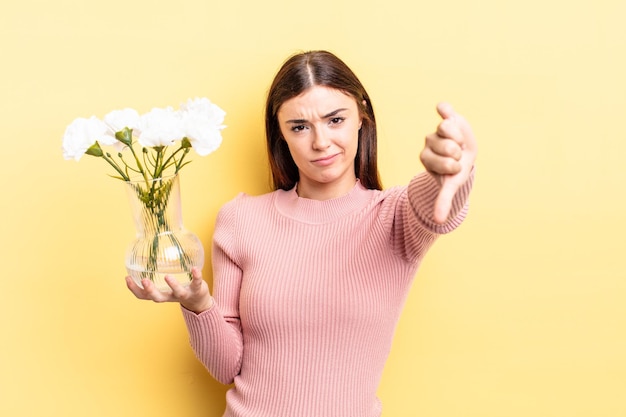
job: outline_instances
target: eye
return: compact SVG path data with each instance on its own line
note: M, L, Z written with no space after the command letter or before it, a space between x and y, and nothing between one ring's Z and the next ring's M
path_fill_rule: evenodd
M333 125L341 124L345 119L344 117L334 117L330 119L330 124Z
M300 132L307 128L306 127L305 125L294 125L291 127L291 131L296 132Z

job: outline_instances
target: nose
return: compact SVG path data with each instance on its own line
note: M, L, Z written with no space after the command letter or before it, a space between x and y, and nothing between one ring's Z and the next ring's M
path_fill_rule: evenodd
M324 150L331 146L331 142L330 137L328 132L323 128L319 128L314 130L314 136L312 145L315 150Z

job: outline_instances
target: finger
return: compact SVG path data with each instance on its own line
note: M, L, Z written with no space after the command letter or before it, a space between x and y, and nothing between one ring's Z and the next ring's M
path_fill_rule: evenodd
M452 139L444 138L436 134L431 134L426 137L425 143L425 147L430 149L436 154L445 157L449 157L454 159L458 161L462 156L463 150L459 144Z
M461 144L464 149L468 148L475 151L476 147L476 142L472 128L464 117L456 112L452 106L449 103L444 102L437 104L437 110L440 116L444 119L442 123L448 121L455 125L459 132L459 136L453 135L451 137ZM461 142L456 138L460 138Z
M442 102L438 103L436 108L438 113L443 119L447 119L454 118L457 114L451 104L446 102Z
M198 292L201 288L203 281L201 269L197 267L193 267L191 271L191 280L189 285L189 289L193 292Z
M452 139L458 142L462 141L463 135L459 123L456 119L445 119L440 122L437 128L436 132L439 137L445 138Z
M170 294L160 291L159 291L151 280L147 278L140 280L143 287L143 292L145 296L145 299L151 300L155 302L160 303L170 301Z
M142 288L138 286L130 276L126 276L125 278L126 284L128 288L135 296L136 297L140 299L146 299L145 295Z
M454 110L450 104L445 102L438 104L437 111L444 120L440 124L437 131L441 136L451 138L461 145L462 149L469 149L474 153L476 150L476 142L472 128L465 118Z
M457 186L454 183L444 180L442 187L435 202L433 217L434 221L439 224L442 224L446 222L452 206L452 202L457 190Z
M188 291L187 287L182 285L178 280L168 275L164 276L164 280L171 289L171 294L174 300L178 300L186 298L188 295Z
M191 270L192 280L192 282L198 282L202 280L202 273L201 269L197 267L193 267Z
M430 148L425 147L420 154L420 159L423 165L428 172L439 175L454 175L460 172L462 168L461 162L454 159L454 158L442 156L435 153Z

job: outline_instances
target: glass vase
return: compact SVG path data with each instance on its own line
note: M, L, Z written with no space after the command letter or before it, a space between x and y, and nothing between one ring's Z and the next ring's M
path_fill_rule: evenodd
M144 179L126 182L126 187L136 231L136 237L127 248L125 262L128 273L137 284L142 287L141 280L148 277L161 292L172 292L163 277L170 276L183 285L188 285L191 279L191 269L195 267L202 268L204 261L204 252L202 244L198 237L183 227L180 193L179 175L169 177L154 179Z

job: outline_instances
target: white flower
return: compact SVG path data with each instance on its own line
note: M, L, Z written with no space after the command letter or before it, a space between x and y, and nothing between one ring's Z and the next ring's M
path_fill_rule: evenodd
M226 113L219 107L206 98L190 99L181 105L181 116L183 124L184 134L190 141L194 149L200 156L204 156L216 150L220 146L222 139L221 130L226 127L222 124Z
M66 128L63 139L63 155L65 159L75 159L77 162L93 144L98 140L103 140L106 134L107 128L103 122L94 116L92 116L88 119L84 118L77 118Z
M114 145L119 150L125 146L122 142L118 141L115 137L115 133L127 128L134 130L136 134L140 124L140 116L136 110L129 108L124 108L126 109L110 111L104 118L104 123L108 128L106 141L103 140L103 144L108 145Z
M155 108L140 117L139 131L137 136L140 144L144 147L155 147L172 145L175 141L180 140L184 137L185 133L182 127L180 114L174 111L170 106L166 108Z
M143 177L160 176L164 174L177 174L189 161L183 161L189 153L188 148L193 147L198 155L204 156L216 150L222 144L221 130L227 127L222 124L226 113L219 107L206 98L195 98L183 103L177 112L170 107L156 108L141 116L132 108L111 111L101 121L93 115L90 119L80 118L75 120L67 127L63 140L63 154L65 158L78 160L85 154L101 158L114 169L116 177L127 182L134 173L140 173ZM118 153L109 153L102 149L101 145L114 145ZM126 159L121 152L126 146L134 156ZM176 142L181 142L177 148L169 148Z

